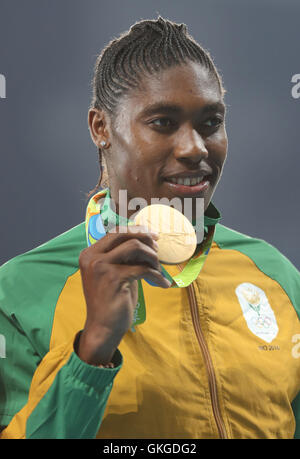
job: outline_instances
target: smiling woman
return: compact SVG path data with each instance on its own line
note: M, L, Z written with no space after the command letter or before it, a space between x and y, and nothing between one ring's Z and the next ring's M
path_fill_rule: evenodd
M0 422L3 426L2 438L291 438L300 436L300 360L293 350L300 333L298 316L300 311L300 275L294 266L277 250L266 242L237 232L220 224L221 214L211 201L223 170L227 153L224 92L222 81L208 53L188 34L186 26L160 18L153 20L140 21L119 37L111 41L98 57L95 68L93 99L87 116L91 136L99 152L101 171L98 186L103 185L102 160L106 163L106 188L94 192L88 203L85 222L37 248L6 263L0 270L1 333L5 341L1 379ZM133 225L130 219L134 211L129 202L137 198L150 205L154 198L172 203L176 198L184 206L186 197L192 205L190 231L199 230L199 202L203 205L204 235L187 261L177 265L163 264L157 255L161 233L150 233L145 227ZM125 217L120 210L125 207L128 212Z
M151 198L197 197L204 198L206 211L221 174L227 151L227 139L224 118L225 107L217 79L211 76L210 72L199 63L190 62L174 66L158 72L153 75L143 77L141 88L133 90L123 98L117 113L111 121L104 110L92 108L89 113L89 124L94 141L99 148L102 140L108 141L110 146L103 150L107 166L111 196L118 205L119 189L127 189L129 199L138 196L142 197L150 204ZM194 178L197 183L190 183Z
M106 142L107 152L103 149L109 177L109 186L113 200L118 204L118 192L120 188L127 189L129 199L136 196L142 196L149 204L152 197L196 196L205 198L205 210L208 205L221 174L227 151L227 140L224 123L225 109L223 98L225 92L219 75L209 55L188 33L185 24L178 25L160 18L156 21L143 21L132 26L129 33L125 34L109 43L98 58L95 69L93 99L89 115L89 124L93 139L99 150L100 165L102 161L102 153L101 142ZM207 164L207 155L211 156L210 160L211 166Z

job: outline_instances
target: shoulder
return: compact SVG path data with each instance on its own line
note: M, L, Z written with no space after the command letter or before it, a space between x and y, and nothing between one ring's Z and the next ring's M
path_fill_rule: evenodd
M277 282L278 282L288 295L299 315L300 315L300 274L298 270L285 255L284 255L274 246L262 239L252 237L217 223L214 241L221 250L235 250L240 252L250 258L255 264L258 269Z
M220 249L237 250L246 254L255 260L263 261L268 264L269 261L282 263L300 275L299 271L296 268L288 259L285 255L284 255L275 247L263 239L253 237L237 231L220 224L217 224L214 240Z
M74 265L78 253L86 247L85 236L85 227L84 223L81 223L76 226L31 250L15 257L3 264L0 268L1 277L7 271L11 273L19 267L24 265L34 263L35 265L48 264L55 260L60 266L66 265Z
M86 247L85 232L85 225L82 223L29 251L15 257L3 264L0 268L0 282L4 282L5 280L9 280L10 276L17 277L19 281L22 279L33 280L36 276L39 277L46 273L51 273L58 272L60 273L78 268L78 259L80 251Z

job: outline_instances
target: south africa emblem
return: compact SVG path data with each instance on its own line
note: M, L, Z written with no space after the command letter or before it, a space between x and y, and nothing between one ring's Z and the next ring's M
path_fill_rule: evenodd
M277 323L275 315L269 303L267 296L263 290L251 283L242 283L235 290L237 296L247 325L251 332L260 338L269 343L276 337L279 329Z

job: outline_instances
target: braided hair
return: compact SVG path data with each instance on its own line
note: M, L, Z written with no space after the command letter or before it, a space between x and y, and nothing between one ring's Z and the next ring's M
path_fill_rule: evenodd
M193 61L202 65L216 78L221 94L225 94L221 78L208 52L189 35L186 24L180 24L167 20L159 16L157 20L143 20L135 23L130 29L108 43L96 60L92 83L93 95L91 107L106 111L113 119L116 114L116 110L122 96L131 89L138 88L143 76L150 75L163 69ZM103 168L102 163L102 152L99 148L100 177L97 186L88 194L90 195L101 185Z

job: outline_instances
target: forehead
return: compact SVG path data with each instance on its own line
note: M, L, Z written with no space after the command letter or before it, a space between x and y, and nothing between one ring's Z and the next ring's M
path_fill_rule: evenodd
M119 108L119 113L123 113L130 111L132 116L136 115L150 107L156 104L163 103L176 105L180 106L184 109L198 109L206 105L221 102L223 101L218 82L216 77L199 63L189 62L185 64L172 67L142 78L139 88L130 91L122 98Z

